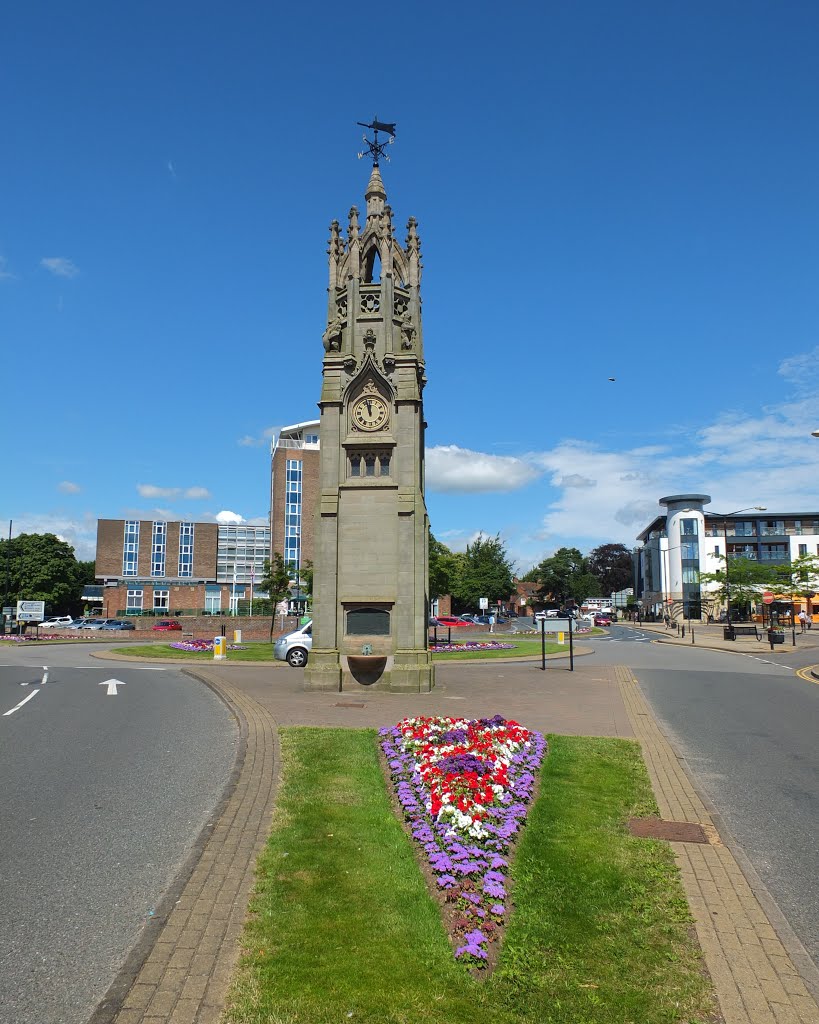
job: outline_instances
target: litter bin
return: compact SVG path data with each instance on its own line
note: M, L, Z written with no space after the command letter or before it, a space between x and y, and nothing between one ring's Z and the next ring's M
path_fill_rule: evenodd
M724 640L728 640L735 641L735 634L733 628L730 626L725 626L723 630Z

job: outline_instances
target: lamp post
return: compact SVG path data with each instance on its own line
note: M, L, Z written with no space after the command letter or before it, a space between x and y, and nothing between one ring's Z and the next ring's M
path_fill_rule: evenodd
M711 513L718 516L721 520L723 531L723 537L725 545L725 585L727 612L727 625L729 630L732 630L730 603L729 560L727 546L727 518L748 511L755 510L764 511L768 508L764 506L752 506L737 510L733 512L723 514L717 513Z

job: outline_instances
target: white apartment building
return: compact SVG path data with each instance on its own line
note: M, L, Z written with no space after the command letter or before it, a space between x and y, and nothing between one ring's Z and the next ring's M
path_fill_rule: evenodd
M666 613L676 618L698 618L709 613L716 617L720 609L709 593L717 588L699 583L699 573L712 573L724 567L726 554L730 571L730 559L743 558L771 564L786 564L803 555L819 555L819 512L775 512L759 507L747 508L725 514L705 509L712 499L706 494L678 494L658 499L667 512L658 516L636 537L641 545L635 552L639 597L644 612L659 617ZM804 606L809 615L819 614L818 594L812 598L796 597L795 604Z

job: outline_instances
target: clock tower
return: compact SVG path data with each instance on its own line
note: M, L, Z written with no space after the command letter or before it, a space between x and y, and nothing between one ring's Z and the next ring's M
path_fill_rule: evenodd
M378 131L388 131L391 142L395 127L375 121L369 127L376 131L376 144L368 142L374 165L366 190L366 216L362 225L355 205L350 211L345 238L336 220L330 226L327 326L323 336L323 382L319 405L321 446L313 586L313 646L305 672L305 688L336 691L367 688L405 692L426 692L434 687L434 671L428 646L428 519L424 496L424 420L422 395L425 382L420 288L421 262L416 220L410 217L404 247L395 239L392 213L378 165Z

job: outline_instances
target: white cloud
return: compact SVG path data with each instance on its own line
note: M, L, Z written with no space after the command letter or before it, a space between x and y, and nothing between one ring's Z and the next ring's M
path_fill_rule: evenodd
M203 487L195 486L186 488L174 487L161 487L151 484L137 484L136 488L141 497L148 498L183 498L192 500L207 499L211 497L210 491Z
M541 471L523 459L509 456L500 456L477 452L450 445L432 447L426 451L426 483L430 490L453 493L508 492L525 486L537 478Z
M67 494L76 494L81 492L81 488L77 483L65 480L67 481L62 481L57 485L57 489L61 492Z
M88 513L79 518L72 518L55 512L39 513L24 513L14 518L13 537L22 534L40 534L51 533L71 545L74 549L76 558L83 561L94 560L96 552L97 519Z
M245 522L245 519L240 515L228 510L223 510L216 514L215 519L218 523L225 525L237 525Z
M819 344L810 352L795 355L782 361L777 372L795 387L797 392L810 391L816 389L819 384Z
M79 270L73 262L69 259L61 257L50 257L41 259L40 265L56 276L66 278L73 278L79 274Z
M267 447L277 435L280 428L273 426L263 430L260 436L246 435L238 439L237 444L246 447Z
M4 256L0 256L0 280L15 280L16 276L5 268L7 268L7 262Z

